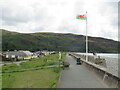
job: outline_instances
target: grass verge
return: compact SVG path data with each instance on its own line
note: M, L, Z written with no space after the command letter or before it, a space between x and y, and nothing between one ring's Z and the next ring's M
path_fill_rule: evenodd
M54 65L58 65L58 62L59 54L52 54L44 57L39 58L35 58L29 60L31 61L21 63L18 67L16 64L11 64L4 66L2 66L2 71L12 71L16 70L14 71L24 69L34 68L48 66ZM62 53L62 57L61 60L64 60L66 55L65 53Z
M57 86L58 81L59 77L59 74L61 70L61 68L51 68L47 69L43 69L30 71L21 72L7 73L3 73L3 81L2 85L4 85L1 87L6 88L56 88Z
M54 67L50 68L35 70L25 71L19 72L3 73L2 74L2 88L56 88L58 83L60 73L61 69L62 68L57 67ZM9 71L25 69L40 67L45 66L56 65L58 64L58 60L59 54L54 54L40 58L32 59L29 60L31 61L25 62L23 63L18 66L14 64L3 66L2 65L2 70L5 71ZM64 60L66 55L65 53L62 53L62 59L60 60Z

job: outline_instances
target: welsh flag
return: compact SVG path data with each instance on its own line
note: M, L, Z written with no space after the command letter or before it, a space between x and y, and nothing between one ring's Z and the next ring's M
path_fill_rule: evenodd
M86 20L87 19L86 15L79 15L75 17L77 18L75 19Z

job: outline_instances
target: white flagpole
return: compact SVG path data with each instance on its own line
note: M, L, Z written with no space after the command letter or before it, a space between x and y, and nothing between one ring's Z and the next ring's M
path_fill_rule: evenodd
M88 55L87 57L88 51L88 42L87 29L87 10L86 13L86 61L88 61Z

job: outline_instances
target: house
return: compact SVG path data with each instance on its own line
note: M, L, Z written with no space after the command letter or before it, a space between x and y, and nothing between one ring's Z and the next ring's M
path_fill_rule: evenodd
M35 53L33 53L32 58L38 58L38 55Z
M50 54L50 52L46 50L42 50L44 51L40 51L46 56Z
M9 51L2 54L4 55L6 59L12 59L16 60L23 59L31 59L33 54L34 53L29 52L31 51L25 51L22 50L18 51Z
M50 51L44 50L42 51L38 51L33 54L35 54L39 57L48 56L46 55L54 54L56 52L54 51Z
M52 54L56 54L56 52L55 51L51 51L48 53Z
M38 52L33 53L39 57L42 57L46 55L40 51L36 51Z

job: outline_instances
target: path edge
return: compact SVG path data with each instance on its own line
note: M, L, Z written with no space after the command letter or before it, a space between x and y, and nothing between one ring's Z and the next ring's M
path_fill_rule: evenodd
M58 87L61 80L63 69L62 69L60 73L59 80L58 81L57 88L60 88Z

